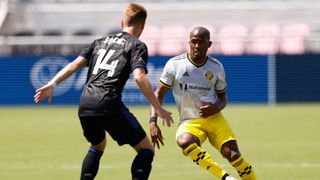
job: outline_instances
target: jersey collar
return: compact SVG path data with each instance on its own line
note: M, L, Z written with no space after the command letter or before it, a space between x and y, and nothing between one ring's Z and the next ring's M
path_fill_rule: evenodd
M199 68L200 67L204 65L207 61L208 60L208 56L207 55L205 61L201 64L197 64L193 61L189 55L189 53L187 53L187 57L190 63L191 63L195 66Z

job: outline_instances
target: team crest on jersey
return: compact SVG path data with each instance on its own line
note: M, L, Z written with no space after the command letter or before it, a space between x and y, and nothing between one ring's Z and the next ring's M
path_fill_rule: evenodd
M209 80L213 79L214 75L212 71L208 71L205 73L205 77Z

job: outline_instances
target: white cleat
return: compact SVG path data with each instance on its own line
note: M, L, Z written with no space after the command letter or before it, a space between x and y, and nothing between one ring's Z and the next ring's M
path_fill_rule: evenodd
M234 177L230 175L229 175L224 179L227 180L239 180Z

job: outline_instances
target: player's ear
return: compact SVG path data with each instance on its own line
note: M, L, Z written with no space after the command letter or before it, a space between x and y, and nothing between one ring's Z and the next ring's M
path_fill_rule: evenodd
M124 20L122 18L121 23L121 27L124 28Z
M208 48L210 48L212 44L212 41L209 41Z
M143 31L145 27L145 22L143 22L141 26L143 27L141 27Z

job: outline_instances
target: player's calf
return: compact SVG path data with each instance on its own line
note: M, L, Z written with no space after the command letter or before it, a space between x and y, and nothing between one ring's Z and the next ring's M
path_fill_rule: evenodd
M224 179L229 175L218 163L214 161L210 154L208 153L195 143L194 143L190 145L190 146L183 150L183 153L191 158L193 161L195 163L208 171L219 178L220 179Z
M103 151L101 151L97 150L92 147L91 146L83 161L81 173L81 175L80 179L83 180L93 180L95 177L98 171L100 162L100 159L103 154Z
M132 176L132 180L147 180L151 171L152 167L152 163L154 155L154 151L150 149L146 148L139 150L132 164L131 170Z
M232 162L231 163L232 166L237 170L240 177L244 180L256 180L256 177L253 169L251 165L246 161L242 158L242 156L240 157L236 160Z

